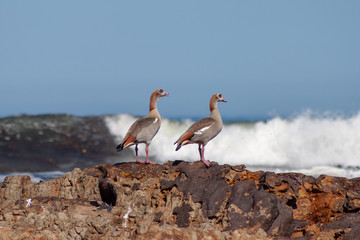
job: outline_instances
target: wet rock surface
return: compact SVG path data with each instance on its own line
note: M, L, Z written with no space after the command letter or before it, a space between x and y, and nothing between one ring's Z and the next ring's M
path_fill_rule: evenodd
M178 161L159 165L148 165L136 163L126 163L115 165L108 164L87 168L83 170L76 168L71 173L59 178L33 184L29 176L11 176L6 178L0 188L0 239L183 239L359 239L360 229L360 180L323 176L316 178L296 173L278 174L260 171L254 172L246 170L244 166L214 165L208 169L202 162L189 163Z

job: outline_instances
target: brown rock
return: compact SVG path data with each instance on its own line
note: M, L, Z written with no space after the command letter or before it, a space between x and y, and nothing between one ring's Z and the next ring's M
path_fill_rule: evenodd
M315 178L296 173L288 173L278 174L260 171L254 172L247 171L244 166L215 165L207 169L201 162L189 163L177 161L159 165L149 165L134 163L126 163L115 165L103 165L82 170L76 169L63 177L33 184L28 176L12 176L5 179L0 188L0 239L189 239L356 239L360 232L360 192L359 181L325 176Z

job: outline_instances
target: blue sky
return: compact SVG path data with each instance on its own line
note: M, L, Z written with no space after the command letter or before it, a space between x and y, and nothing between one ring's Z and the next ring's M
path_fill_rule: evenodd
M149 94L158 87L170 92L170 97L161 100L158 105L161 115L170 118L208 115L208 100L213 93L222 93L229 103L221 103L220 110L225 118L249 118L276 114L287 116L308 109L321 112L329 111L350 114L358 113L360 106L360 1L319 0L315 1L151 1L122 1L118 0L98 1L51 1L47 0L29 1L14 1L0 0L0 116L47 113L67 113L81 115L115 114L122 112L140 115L147 115Z

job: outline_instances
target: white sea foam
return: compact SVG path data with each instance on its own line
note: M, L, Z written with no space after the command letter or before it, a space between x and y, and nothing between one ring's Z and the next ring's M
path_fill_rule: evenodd
M337 176L360 177L360 170L356 168L360 165L360 113L351 117L315 116L311 112L307 112L291 119L285 119L277 117L265 122L225 124L223 130L217 137L207 144L205 152L205 158L223 164L237 165L244 164L250 168L267 169L281 169L278 171L288 171L295 170L306 174L315 175L325 174ZM174 121L163 118L160 130L153 140L150 146L150 155L155 158L157 162L162 163L179 159L187 161L199 161L198 145L190 145L182 147L179 151L175 151L174 141L194 122L190 120ZM106 118L107 127L119 143L136 118L127 114L120 114ZM144 157L144 146L139 145L139 157Z

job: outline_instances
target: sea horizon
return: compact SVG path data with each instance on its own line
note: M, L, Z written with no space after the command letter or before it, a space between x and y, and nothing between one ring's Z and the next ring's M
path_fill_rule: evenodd
M327 113L320 114L309 111L287 118L275 117L258 119L234 118L224 119L224 126L221 133L206 146L205 158L220 164L239 165L243 164L250 170L264 170L278 172L296 171L309 175L318 176L322 174L352 178L360 176L360 113L350 116L339 115ZM131 147L120 153L116 152L115 147L121 140L130 126L139 117L125 113L90 116L77 116L69 114L58 114L20 115L1 118L0 139L2 149L1 153L0 172L49 172L54 171L67 172L76 167L80 168L107 163L113 164L121 162L130 162L135 161L134 149ZM193 116L186 118L162 118L162 126L150 145L150 158L160 164L170 161L181 160L192 162L199 160L197 146L193 145L186 146L179 151L175 151L173 144L177 137L189 127L199 117ZM139 151L140 159L144 157L144 146L139 145Z

